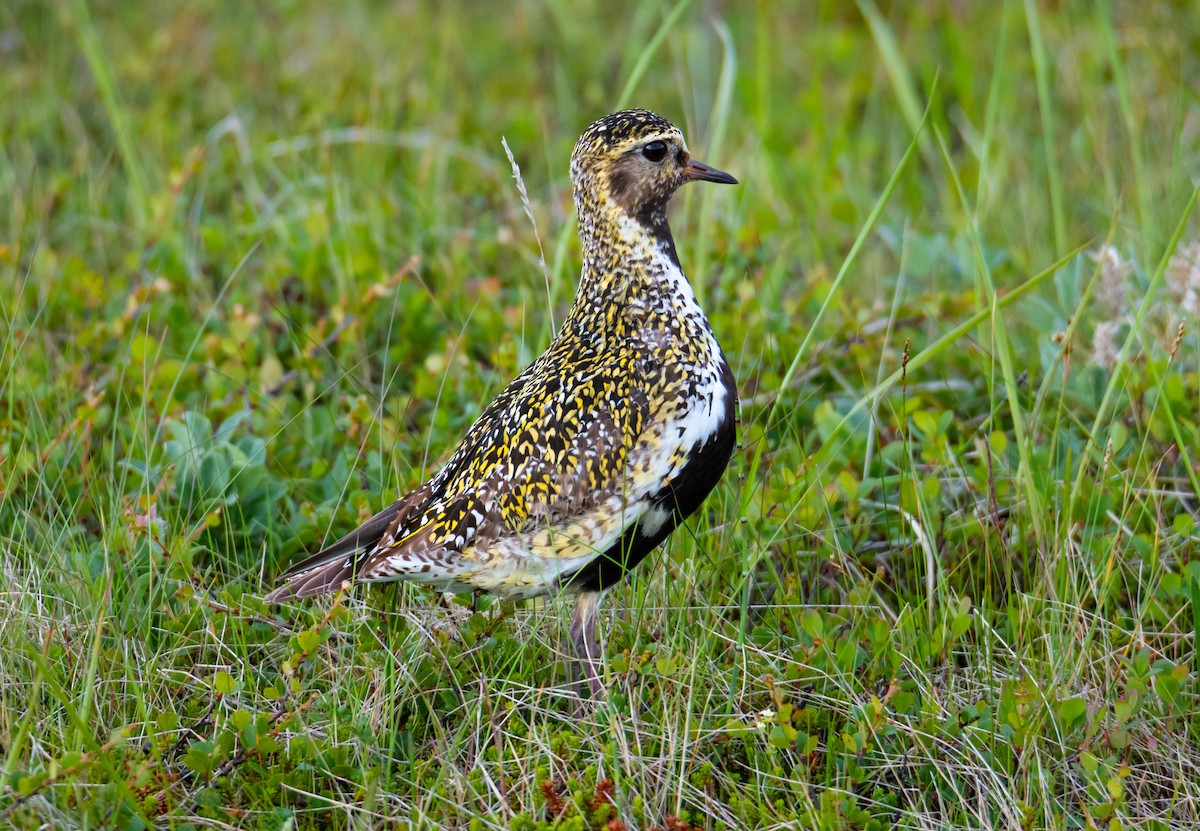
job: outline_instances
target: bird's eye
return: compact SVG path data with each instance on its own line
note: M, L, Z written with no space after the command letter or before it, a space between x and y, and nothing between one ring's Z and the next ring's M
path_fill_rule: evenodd
M659 139L648 143L642 148L642 153L646 159L652 162L661 162L667 155L667 144Z

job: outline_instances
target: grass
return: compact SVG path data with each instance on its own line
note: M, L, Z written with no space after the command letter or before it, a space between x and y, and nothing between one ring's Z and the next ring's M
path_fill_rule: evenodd
M0 826L74 828L952 829L1192 829L1200 821L1198 488L1200 433L1200 131L1200 19L1172 3L843 4L521 3L500 12L468 4L136 5L66 1L3 6L0 15L0 542ZM569 611L559 602L441 607L427 590L396 585L274 611L259 600L285 563L341 533L435 470L487 399L545 346L572 298L578 259L566 172L571 144L586 123L622 103L652 107L681 124L698 156L739 177L740 188L685 191L672 218L682 258L732 363L742 396L739 452L705 509L607 599L604 616L608 697L578 718L559 654Z

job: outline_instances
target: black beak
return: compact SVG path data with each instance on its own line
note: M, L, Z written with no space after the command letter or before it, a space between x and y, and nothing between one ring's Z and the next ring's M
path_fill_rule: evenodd
M711 167L694 159L690 159L682 170L686 180L706 181L725 184L738 184L737 180L729 174Z

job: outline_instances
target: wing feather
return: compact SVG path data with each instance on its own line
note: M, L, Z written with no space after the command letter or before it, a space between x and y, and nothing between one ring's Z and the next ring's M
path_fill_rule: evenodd
M549 351L513 381L479 416L441 471L423 487L387 508L332 545L288 569L281 577L287 582L266 597L269 604L336 590L343 582L413 579L443 584L486 567L496 541L509 536L549 540L537 546L536 556L576 558L591 545L596 549L637 519L637 509L589 525L588 513L601 509L630 487L629 456L650 420L648 398L635 384L628 364L608 358L576 359L571 372L564 375L560 358ZM574 539L559 551L553 542L557 529L581 532L592 527L596 540Z
M278 577L285 583L266 596L265 603L276 604L290 600L314 596L340 587L343 579L353 579L358 567L366 554L378 548L382 541L395 534L428 497L428 487L424 486L390 505L338 540L315 554L291 566Z

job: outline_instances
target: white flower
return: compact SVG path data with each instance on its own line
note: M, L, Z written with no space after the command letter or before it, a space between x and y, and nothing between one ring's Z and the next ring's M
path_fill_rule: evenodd
M1120 349L1118 342L1118 334L1121 325L1119 321L1105 321L1098 324L1094 330L1091 362L1106 370L1112 370L1116 365Z
M1177 247L1166 268L1165 281L1167 292L1185 313L1194 316L1200 315L1200 241L1194 241L1189 244Z
M1106 244L1088 255L1100 265L1100 277L1097 293L1098 303L1111 319L1122 317L1127 313L1128 297L1126 286L1126 277L1132 272L1132 263L1123 261L1118 250L1113 246Z

